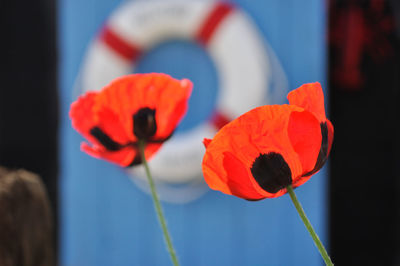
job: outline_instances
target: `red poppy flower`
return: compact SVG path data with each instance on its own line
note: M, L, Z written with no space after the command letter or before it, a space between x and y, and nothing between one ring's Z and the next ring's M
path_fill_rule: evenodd
M288 94L289 105L275 105L258 107L244 114L223 127L212 140L208 139L203 140L206 148L202 166L205 179L210 188L232 195L249 200L256 200L281 196L287 192L285 188L289 185L297 187L303 184L315 173L320 170L326 161L330 151L333 139L333 126L325 115L323 91L319 83L312 83L304 85Z
M192 84L188 79L177 80L165 74L150 73L152 74L134 74L121 77L113 81L98 92L89 92L82 96L71 105L70 114L72 126L92 144L82 143L81 149L96 158L101 158L125 167L142 163L138 150L138 140L144 140L146 144L145 153L146 159L150 158L161 146L163 142L169 138L187 110L187 103L191 93Z

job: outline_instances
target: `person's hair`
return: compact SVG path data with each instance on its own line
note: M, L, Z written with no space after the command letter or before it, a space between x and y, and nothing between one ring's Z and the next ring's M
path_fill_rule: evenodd
M49 202L45 188L38 176L29 172L22 170L11 171L4 168L0 167L0 265L5 266L51 266L55 265L54 250L52 243L53 233L52 216Z

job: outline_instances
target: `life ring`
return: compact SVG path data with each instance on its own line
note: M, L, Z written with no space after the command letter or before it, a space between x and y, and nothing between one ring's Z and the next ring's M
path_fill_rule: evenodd
M169 1L131 1L124 4L113 13L99 34L90 46L81 73L81 83L84 91L99 90L110 81L119 76L133 72L139 56L164 40L179 38L197 42L204 46L215 64L219 78L219 88L214 115L209 120L198 126L173 137L165 143L158 153L150 162L153 174L156 180L173 183L184 183L201 177L201 161L205 151L201 141L205 137L213 137L216 131L227 122L252 108L265 104L271 79L270 60L263 39L249 17L239 9L234 7L231 3L224 2L206 1L171 0Z

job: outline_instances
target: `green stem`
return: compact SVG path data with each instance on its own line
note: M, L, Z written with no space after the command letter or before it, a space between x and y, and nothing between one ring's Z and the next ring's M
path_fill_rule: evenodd
M321 255L324 260L326 265L333 266L333 264L326 250L315 231L314 230L303 209L295 194L293 189L291 185L287 186L287 190L293 203L303 222L310 234Z
M167 248L174 266L179 266L179 263L177 258L176 253L173 247L171 239L166 223L158 196L153 179L151 175L150 171L144 152L146 143L143 141L139 141L139 149L143 165L144 165L146 173L150 187L153 200L155 209L160 223L161 225L165 240L167 244Z

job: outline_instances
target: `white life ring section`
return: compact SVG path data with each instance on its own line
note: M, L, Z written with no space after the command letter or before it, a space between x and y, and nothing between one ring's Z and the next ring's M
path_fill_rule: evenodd
M83 92L100 89L113 79L119 76L134 72L137 61L140 55L164 41L174 39L182 39L196 42L202 45L208 53L215 64L219 81L216 103L216 109L213 116L202 124L184 132L175 134L171 139L167 141L150 162L151 170L156 181L170 183L179 184L202 180L201 163L205 150L202 143L203 137L213 137L217 130L230 120L255 107L268 103L268 97L271 81L271 70L270 53L256 27L248 16L228 2L193 0L159 0L157 1L132 1L126 2L112 14L100 33L90 46L80 76ZM133 172L140 176L144 176L144 170L137 166ZM200 89L194 84L194 90Z

